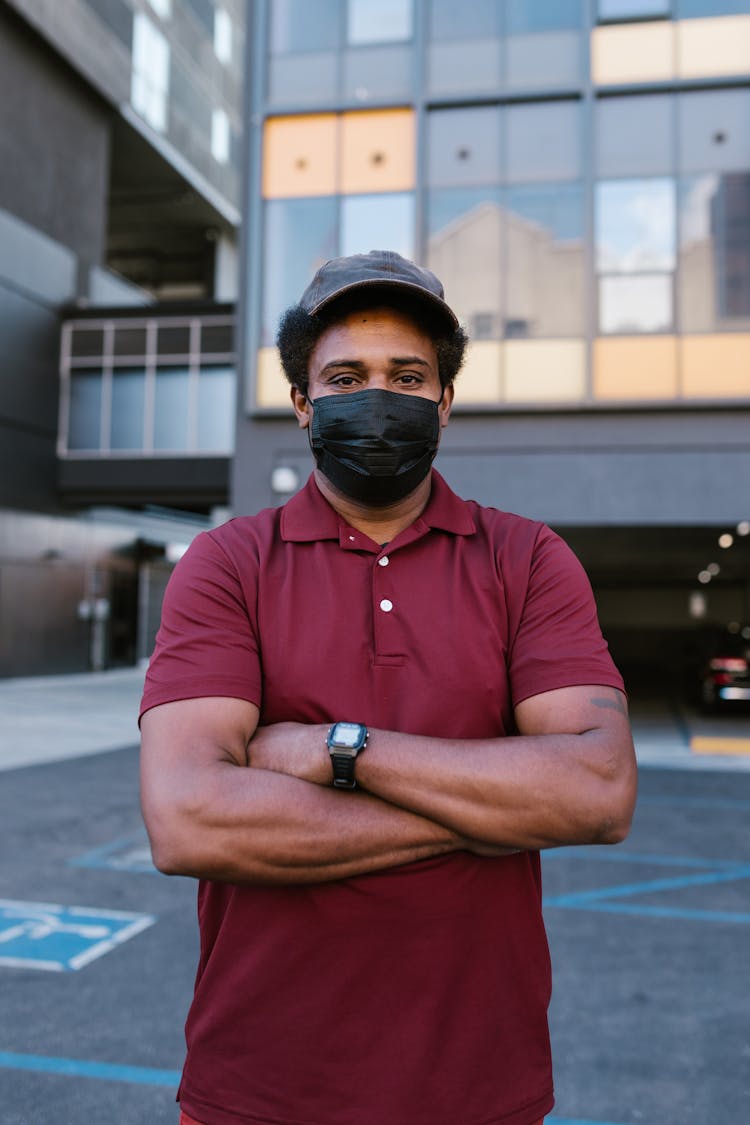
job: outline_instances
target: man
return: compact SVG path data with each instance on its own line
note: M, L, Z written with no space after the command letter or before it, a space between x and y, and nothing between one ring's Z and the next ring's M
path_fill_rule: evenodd
M589 585L571 551L545 526L459 499L430 466L450 414L465 338L435 276L391 252L377 252L329 261L283 320L278 340L298 423L308 434L316 467L305 487L286 504L199 536L172 576L143 700L142 804L157 868L198 878L201 951L194 999L187 1023L188 1054L178 1097L185 1122L226 1125L537 1125L553 1104L547 1020L551 973L541 911L539 848L620 841L628 831L635 798L635 765L622 684L601 637Z

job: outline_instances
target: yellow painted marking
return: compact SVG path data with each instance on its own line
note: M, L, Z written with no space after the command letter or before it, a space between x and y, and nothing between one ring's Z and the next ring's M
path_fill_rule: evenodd
M707 736L693 736L690 740L690 748L693 752L705 754L750 754L750 738L715 737Z

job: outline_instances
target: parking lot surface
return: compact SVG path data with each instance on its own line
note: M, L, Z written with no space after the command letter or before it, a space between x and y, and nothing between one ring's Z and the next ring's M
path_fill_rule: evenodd
M750 1031L747 1002L750 937L750 777L743 754L697 755L690 748L689 718L677 718L669 729L644 712L635 727L645 748L636 821L628 841L616 848L560 849L544 856L545 910L554 967L554 994L551 1012L557 1103L548 1125L734 1125L750 1120ZM65 756L45 760L44 745L28 742L30 765L17 765L7 739L14 709L0 690L0 720L5 700L10 725L4 725L5 768L0 775L0 981L3 1017L0 1027L0 1121L5 1125L176 1125L175 1088L183 1056L182 1030L197 960L194 882L160 876L152 868L138 809L137 751L132 733L121 748L98 753L88 745L76 756L74 734ZM131 707L137 678L104 681L102 711ZM748 719L736 719L731 738L745 738ZM66 743L64 716L57 714L58 749ZM730 737L720 725L711 737Z

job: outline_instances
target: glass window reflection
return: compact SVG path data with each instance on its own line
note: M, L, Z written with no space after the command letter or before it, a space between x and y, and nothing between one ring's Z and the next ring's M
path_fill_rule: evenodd
M506 249L505 254L506 284L505 335L513 338L579 336L584 332L584 254L583 245L584 213L583 190L580 183L560 183L509 188L505 196Z
M275 0L269 6L271 18L270 31L271 54L286 54L307 53L338 49L341 39L342 13L340 0Z
M490 37L499 37L501 33L501 23L502 5L496 0L473 0L468 4L458 4L453 0L430 0L429 9L429 36L434 41L452 42L456 40L467 39L479 40Z
M676 14L679 19L710 17L728 15L747 15L749 10L747 0L676 0L677 9Z
M365 252L384 245L408 258L414 257L414 198L412 193L394 193L363 196L350 196L342 198L341 215L341 255L347 255Z
M654 333L671 331L673 319L673 303L672 276L668 274L636 274L629 276L612 276L599 278L599 330L604 334Z
M595 104L595 150L596 170L601 177L608 177L664 175L672 170L672 141L674 126L674 97L668 94L636 95L599 99Z
M596 215L595 219L597 264L601 272L632 273L651 270L672 270L675 263L675 195L674 182L666 177L656 179L601 181L596 186Z
M449 110L430 113L428 141L429 153L428 178L431 187L498 183L501 175L500 108L496 106Z
M600 20L618 20L637 19L647 17L670 16L671 0L598 0L598 15Z
M145 391L146 374L144 369L118 369L113 372L110 435L110 449L115 450L142 450L144 442Z
M71 450L98 450L101 443L101 421L103 378L101 372L81 371L73 371L70 380L70 395L67 448Z
M680 182L679 203L680 264L679 277L680 326L684 332L693 333L750 328L750 170L744 173L710 174L685 178Z
M347 40L352 45L404 41L412 38L412 0L348 0L347 9Z
M202 451L225 453L233 453L235 442L236 385L236 371L233 367L219 366L202 368L199 372L197 390L198 397L197 410L197 448Z
M190 374L187 368L164 368L157 371L155 383L154 431L153 445L155 451L186 450L189 446L188 433Z
M427 198L427 265L443 280L450 303L474 340L500 339L502 335L501 304L501 284L502 212L499 187L433 190Z
M512 106L508 108L506 117L507 145L507 182L514 183L542 180L555 180L579 177L581 170L581 140L580 135L581 109L578 101Z
M265 216L262 327L262 341L265 346L274 343L280 317L287 307L295 302L320 264L337 255L337 199L333 197L319 197L310 199L271 200L266 203Z

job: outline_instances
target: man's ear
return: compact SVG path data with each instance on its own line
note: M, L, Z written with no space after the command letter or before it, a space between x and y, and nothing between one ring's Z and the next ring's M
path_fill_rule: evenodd
M310 422L311 410L310 402L306 395L297 387L293 386L290 393L292 403L298 422L299 428L307 428Z
M441 428L445 428L448 423L454 398L454 387L452 383L443 389L442 396L438 408Z

